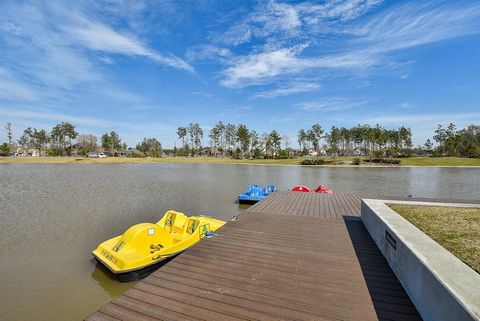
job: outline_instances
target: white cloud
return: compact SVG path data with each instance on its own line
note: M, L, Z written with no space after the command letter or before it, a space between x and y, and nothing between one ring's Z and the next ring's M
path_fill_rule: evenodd
M71 16L71 22L76 22L62 26L64 31L83 45L92 50L100 51L115 54L120 54L132 56L142 56L164 65L193 72L193 67L179 58L172 55L168 56L163 55L147 47L132 35L118 32L108 26L97 21L93 21L87 18L82 13L76 13Z
M297 103L294 106L305 111L312 112L317 112L338 111L350 109L356 107L362 106L368 103L368 101L364 99L353 100L340 97L328 97L330 98L321 99L314 101L309 101Z
M228 44L235 45L249 42L255 39L261 39L275 37L275 42L295 38L301 38L308 35L309 32L323 30L317 26L327 27L340 21L348 21L356 18L366 13L380 4L383 0L350 0L344 1L332 0L328 0L321 4L316 4L309 2L304 2L297 4L292 4L269 0L259 4L256 9L240 21L233 24L218 40Z
M301 60L297 58L297 54L305 47L286 48L273 51L260 53L242 57L237 60L232 67L227 68L224 72L225 79L222 80L222 85L229 87L241 87L246 85L262 83L267 79L273 78L282 74L286 74L299 71L305 69L305 63Z
M271 90L259 92L251 97L253 99L260 99L258 98L270 99L285 96L302 93L314 91L318 90L321 87L320 84L315 83L295 82L286 86L282 86Z
M68 26L64 26L64 30L74 38L90 49L114 53L129 55L149 56L151 54L150 50L146 48L138 41L133 37L121 34L100 23L91 21L81 16L77 17L78 24Z
M3 42L2 53L3 63L23 72L22 79L28 79L27 84L31 87L27 95L26 86L20 87L19 83L12 82L1 87L13 93L20 101L22 89L26 98L34 96L31 88L35 88L40 92L39 96L60 98L67 102L74 95L82 90L89 90L95 93L102 92L109 98L124 97L134 97L132 93L118 88L99 65L100 60L111 65L115 55L144 57L156 63L187 71L194 71L192 66L174 55L164 55L148 47L133 34L112 27L101 21L96 12L91 12L88 5L76 3L68 7L55 2L51 2L43 5L36 3L29 4L13 2L0 3L0 36Z
M100 94L120 102L126 102L130 104L134 103L135 104L141 104L145 103L145 98L141 96L125 90L118 88L114 86L106 86L103 88L97 88L96 91Z
M212 98L215 96L212 94L207 92L199 91L193 91L189 93L192 95L194 95L201 96L205 98Z
M71 122L75 124L100 127L108 127L122 125L126 124L118 122L96 118L75 116L60 113L52 112L29 110L15 110L7 109L0 107L0 115L6 117L17 119L36 120L58 121L62 121Z
M33 88L29 85L18 79L11 72L4 68L0 67L0 99L18 101L34 101L39 99L40 95L37 90Z
M204 60L221 59L231 57L232 53L229 49L216 46L212 45L199 45L193 47L189 49L187 53L187 57L189 61L197 61Z
M250 41L252 37L265 41L263 45L256 44L249 53L239 57L232 57L223 71L221 85L228 87L242 87L268 83L295 74L307 75L315 69L341 69L355 75L367 76L366 68L376 71L390 72L394 69L403 68L406 64L396 62L393 54L401 50L480 32L480 3L438 2L433 1L404 3L392 6L383 11L360 20L355 19L378 6L381 1L353 1L331 1L318 5L306 2L295 5L277 3L270 1L266 7L262 6L244 20L230 29L224 36L237 44ZM328 38L331 45L336 44L337 50L328 52L323 51L321 34ZM255 24L260 21L264 23L260 27ZM296 13L285 14L293 10ZM285 12L281 16L277 12Z
M413 47L480 32L480 2L475 2L464 4L460 2L445 2L424 1L407 3L392 7L387 11L374 17L368 22L350 32L359 36L358 43L363 43L370 47L370 50L376 52L386 52Z
M298 28L301 28L302 23L298 13L294 6L284 3L278 3L274 1L268 1L259 4L255 10L249 14L246 18L230 27L223 35L219 37L219 40L227 44L234 45L238 45L244 43L249 42L254 38L264 38L269 36L282 34L288 37L298 35Z
M304 15L304 19L308 24L315 25L327 21L331 21L334 19L338 19L341 21L347 21L352 20L366 13L376 7L384 1L382 0L353 0L341 1L333 0L331 1L327 1L323 4L301 3L296 6L297 10Z
M276 79L281 76L293 74L298 74L304 71L322 67L326 69L337 68L361 69L375 64L379 61L361 52L357 52L313 58L304 58L300 57L301 52L308 46L305 44L289 48L286 48L249 55L234 59L231 66L223 71L223 77L221 84L227 87L242 87L266 83Z

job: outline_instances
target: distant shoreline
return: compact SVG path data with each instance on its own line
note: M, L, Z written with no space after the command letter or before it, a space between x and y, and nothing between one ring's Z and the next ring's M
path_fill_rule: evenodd
M387 168L410 167L424 167L463 168L480 167L480 159L456 158L445 157L441 158L403 158L400 165L363 163L359 165L349 164L353 158L349 157L341 157L337 160L345 164L306 165L300 165L300 159L256 159L252 160L223 158L183 157L151 158L110 157L102 159L94 158L72 157L0 157L0 164L153 164L157 163L188 164L221 164L244 165L262 165L285 166L322 167L340 167L353 168L357 167L368 168Z

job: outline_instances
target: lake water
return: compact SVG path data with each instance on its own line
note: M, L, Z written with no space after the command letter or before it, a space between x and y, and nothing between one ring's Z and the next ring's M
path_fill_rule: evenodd
M234 202L237 195L250 183L266 184L274 183L281 189L288 189L297 183L315 187L321 183L341 193L360 193L458 198L480 198L480 169L470 168L324 168L198 164L90 165L48 165L0 164L0 320L80 320L115 297L135 283L119 283L105 270L95 265L90 253L100 242L119 234L132 225L141 222L157 222L166 210L173 209L193 215L208 215L225 220L245 209Z

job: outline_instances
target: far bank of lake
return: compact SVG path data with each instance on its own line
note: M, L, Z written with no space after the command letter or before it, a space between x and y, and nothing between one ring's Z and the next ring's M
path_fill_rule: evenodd
M223 164L258 165L300 166L301 158L285 159L240 159L224 158L202 157L181 157L147 158L115 157L109 157L101 159L97 158L73 157L0 157L0 163L56 164L138 164L161 163L194 163ZM400 165L383 164L363 162L359 165L352 164L354 157L342 157L334 158L326 157L326 165L314 165L322 167L476 167L480 167L480 158L437 157L416 157L400 158Z

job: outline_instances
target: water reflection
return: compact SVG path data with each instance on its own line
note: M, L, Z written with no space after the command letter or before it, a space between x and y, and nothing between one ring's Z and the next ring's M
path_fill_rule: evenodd
M254 204L239 204L237 200L238 208L241 210L245 210L252 206Z
M97 263L92 257L91 262L94 266L92 271L91 276L97 283L97 285L101 287L112 299L122 294L124 290L134 284L136 282L132 282L131 284L123 286L111 286L118 282L116 278L106 267L99 263Z

